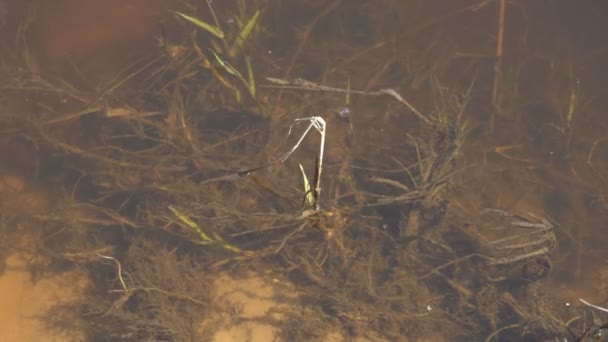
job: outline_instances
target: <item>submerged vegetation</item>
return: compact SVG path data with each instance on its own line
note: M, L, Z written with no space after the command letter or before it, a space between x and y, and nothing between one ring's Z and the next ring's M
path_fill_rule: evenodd
M221 44L214 40L210 41L211 46L208 50L212 57L211 59L205 55L200 47L194 43L194 47L205 66L214 70L213 74L219 80L228 87L234 89L237 101L241 103L241 97L239 89L229 82L217 69L221 69L226 73L233 76L245 86L252 98L256 98L256 91L255 80L249 55L244 57L245 64L247 71L247 79L234 67L224 58L220 57L221 54L233 59L241 54L245 42L253 30L257 22L260 13L257 9L252 17L246 22L241 18L237 16L232 19L239 30L230 37L228 33L225 33L220 24L210 1L206 2L214 20L215 24L209 24L204 21L177 11L175 13L182 18L211 34L221 42ZM244 6L243 2L240 6Z
M576 315L562 311L561 301L542 289L558 263L583 257L578 246L587 238L574 227L558 225L557 194L542 198L549 208L516 206L509 188L496 189L497 180L542 178L582 189L595 205L577 210L607 213L603 176L606 138L594 131L582 136L581 124L595 120L572 59L568 64L524 55L507 59L508 44L488 37L486 23L470 24L465 32L453 28L480 16L495 17L491 1L462 8L433 9L418 2L389 1L382 4L333 0L270 4L260 1L239 1L239 8L214 8L211 2L182 3L163 17L158 50L126 68L110 83L95 88L77 87L72 80L42 73L15 61L34 60L16 47L2 67L0 122L3 149L27 150L28 157L17 166L39 181L56 186L57 205L29 217L2 212L3 229L24 220L43 228L34 252L44 258L48 273L73 268L85 269L92 284L79 304L55 308L48 325L63 329L71 321L92 340L143 340L208 341L236 313L215 297L214 281L226 272L238 279L251 270L262 276L289 279L297 290L298 300L278 318L269 314L264 318L279 327L278 336L286 341L322 340L331 333L374 340L558 340L598 336L607 330L601 312L581 303ZM546 87L528 84L526 70L530 68L546 77ZM572 155L586 148L584 174ZM525 144L535 146L536 155L517 155ZM506 175L508 164L519 163L516 176ZM540 96L556 83L561 86L545 100ZM535 175L545 165L569 165L562 169L550 168ZM25 41L26 26L16 41ZM8 233L4 248L12 244Z

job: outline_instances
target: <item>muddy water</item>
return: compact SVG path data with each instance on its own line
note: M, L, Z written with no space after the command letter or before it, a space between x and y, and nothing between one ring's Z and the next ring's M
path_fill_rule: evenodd
M444 58L476 59L481 71L468 120L472 128L463 158L473 167L471 172L461 177L453 207L474 217L481 207L499 207L509 211L532 212L549 218L555 223L559 240L554 261L554 272L545 285L546 290L554 293L564 305L576 303L579 297L597 304L606 299L608 279L608 236L605 231L608 220L608 120L603 114L607 104L608 69L603 65L608 53L604 35L608 30L608 11L593 1L554 1L528 5L523 4L509 5L505 31L504 77L518 75L523 81L516 86L505 83L503 90L512 95L495 116L492 130L489 101L495 44L488 36L496 36L497 5L471 2L435 1L432 6L413 1L395 1L390 4L402 12L404 5L424 19L412 26L392 21L388 9L372 6L363 11L364 4L345 4L335 22L322 21L311 36L315 49L337 39L353 42L350 50L320 57L318 53L303 53L290 71L290 59L305 26L319 13L305 13L283 18L267 17L269 30L284 31L277 35L286 46L269 43L265 48L277 55L279 76L317 78L349 75L360 87L404 86L420 82L398 57L400 48L410 44L423 48L437 39L445 39L439 43L453 46L452 54ZM41 3L31 29L32 51L40 57L39 69L63 75L76 66L94 84L108 80L128 63L150 54L156 45L155 35L159 33L158 18L166 15L173 2L160 0L64 0ZM1 341L51 340L40 327L25 318L40 311L61 294L54 279L36 286L29 283L17 256L12 256L0 281L3 311ZM366 48L372 52L389 46L395 62L384 70L350 70L347 61ZM390 126L402 119L389 112L380 117L357 112L355 99L355 132L367 129L391 132ZM0 0L0 27L7 36L16 32L17 18L28 14L19 1ZM386 17L385 24L399 33L379 43L363 12ZM462 79L472 79L444 63L422 71L456 85ZM574 85L581 84L572 118L568 118ZM329 148L332 161L338 162L343 151ZM322 71L324 63L332 64L333 72ZM13 196L13 190L0 194L6 198ZM387 141L403 139L396 134ZM260 340L268 338L265 330ZM334 3L329 1L320 11ZM373 163L373 154L367 157Z
M131 60L143 57L157 44L153 37L157 32L158 15L165 14L171 2L162 0L90 1L69 0L32 2L4 0L0 2L0 28L1 46L9 59L18 63L35 63L24 55L16 55L16 48L22 48L24 43L37 56L35 65L29 65L36 70L58 74L73 73L75 66L92 85L109 80ZM0 277L0 341L12 342L29 341L73 341L84 340L76 326L68 327L64 333L48 329L44 322L44 313L55 305L75 303L87 283L85 276L74 271L38 279L32 274L29 266L36 257L32 252L35 245L34 241L40 237L35 226L12 225L3 227L2 237L11 241L10 252L3 242L3 265ZM25 218L48 210L50 202L54 201L43 185L31 182L31 161L23 163L17 160L28 161L28 155L14 156L15 150L6 150L4 139L0 164L0 200L2 211L14 213ZM28 36L15 38L23 24L28 24ZM27 171L19 170L25 164Z
M172 1L166 0L87 1L63 0L50 2L42 1L32 1L29 5L21 1L4 0L2 7L6 24L2 27L8 41L16 40L9 36L16 33L19 25L27 24L28 35L20 43L26 43L33 53L38 56L37 62L42 70L60 73L77 69L86 76L92 77L91 82L97 82L105 80L127 65L129 61L146 56L157 44L155 37L160 33L159 23L161 18L166 15Z

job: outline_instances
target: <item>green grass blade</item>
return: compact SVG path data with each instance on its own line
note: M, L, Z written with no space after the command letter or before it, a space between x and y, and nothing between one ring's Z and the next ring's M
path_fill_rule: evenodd
M241 253L241 250L237 247L226 242L222 237L217 234L213 233L214 237L218 244L220 244L222 247L223 248L229 251L236 253Z
M187 227L199 234L202 244L212 243L216 242L210 238L200 227L197 223L192 220L186 215L182 213L176 208L170 205L169 208L176 217Z
M247 70L248 80L247 78L248 84L247 82L248 89L251 95L255 100L256 96L256 89L255 80L252 68L250 59L249 57L245 57L245 61Z
M314 204L314 200L310 184L304 170L302 165L300 163L299 165L300 169L302 173L304 187L305 195L305 203L307 206L311 206Z
M195 25L205 30L220 39L224 39L224 32L218 27L207 23L197 18L189 16L185 14L175 11L173 11L173 12Z
M210 49L209 49L218 65L222 67L225 71L234 76L242 78L242 75L233 67L226 61L221 58L214 50Z
M214 51L210 49L210 51L214 57L219 66L223 68L226 72L236 77L249 91L253 98L255 98L255 84L253 78L253 73L251 69L250 63L248 63L248 74L250 81L248 82L237 69L232 66L228 61L224 60ZM235 89L240 103L240 93Z
M238 104L242 103L241 100L241 95L239 90L235 87L234 86L236 100Z
M241 49L245 41L252 31L257 21L260 13L258 9L251 19L247 23L236 38L232 44L228 52L229 56L233 57L236 56Z

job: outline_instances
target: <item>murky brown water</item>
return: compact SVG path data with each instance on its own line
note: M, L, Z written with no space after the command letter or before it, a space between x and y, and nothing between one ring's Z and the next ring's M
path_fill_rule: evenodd
M421 112L441 115L430 103L443 101L441 92L429 93L428 84L465 91L473 81L470 104L463 116L471 128L460 158L465 170L456 176L455 189L450 201L450 213L475 226L481 208L499 208L511 212L533 213L546 218L554 225L558 244L552 252L552 273L537 286L554 300L548 307L569 307L556 319L563 323L576 318L582 308L579 298L601 305L608 299L608 234L604 233L608 220L608 121L606 117L608 73L605 63L608 51L604 33L608 31L608 6L595 1L507 2L498 98L492 101L499 1L411 1L371 2L360 1L254 2L261 8L260 25L264 28L252 52L260 55L257 61L272 59L272 63L253 64L259 83L266 76L289 79L298 77L333 86L371 91L389 87L397 89ZM29 45L34 70L74 79L90 89L111 80L130 63L155 54L163 22L173 19L170 9L188 10L187 1L149 0L100 0L39 2L27 36L1 46L11 52ZM285 128L294 117L325 113L330 133L327 142L327 172L337 174L343 157L349 155L369 167L388 168L389 152L400 158L399 145L405 138L402 127L422 125L406 108L371 98L353 96L348 99L342 94L320 100L309 93L294 95L306 97L298 113L284 113L293 95L279 90L269 90L262 94L263 101L272 105L272 120L286 119ZM31 309L32 302L56 290L31 289L22 282L23 273L6 272L1 279L5 301L15 293L28 293L3 313L6 317L25 317L47 307L43 302L39 309ZM6 41L13 41L29 10L20 1L0 0L0 29ZM42 330L34 330L21 318L17 332L12 319L2 320L2 341L54 340ZM24 163L13 165L11 152L3 148L1 164L4 177L11 177ZM237 0L214 5L221 16L238 10ZM221 331L216 341L240 340L244 335L240 332ZM348 123L333 112L347 103L353 112ZM274 330L263 329L249 336L254 341L267 341ZM242 288L234 290L244 297L270 297L254 278L257 295L247 296ZM2 202L11 202L15 191L2 187ZM28 62L25 54L7 58L8 63ZM427 340L450 340L445 334L427 337ZM255 305L242 298L233 300L248 308ZM53 185L40 184L45 189Z

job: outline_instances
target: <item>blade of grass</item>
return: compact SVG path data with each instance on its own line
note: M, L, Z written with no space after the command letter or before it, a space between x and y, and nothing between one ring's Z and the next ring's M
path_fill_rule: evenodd
M234 76L241 81L244 86L248 89L253 98L255 98L255 85L253 81L248 82L237 69L232 66L228 61L224 60L214 51L210 50L219 66L223 68L225 71ZM248 73L252 80L253 77L253 73L251 70L250 64L248 68Z
M259 15L259 10L257 10L253 16L247 23L243 28L232 44L228 52L228 56L232 57L236 56L241 49L245 41L250 34L254 27L257 22Z
M192 220L186 215L182 213L176 208L170 205L169 208L176 217L180 220L182 224L199 234L200 237L205 244L209 244L214 242L209 236L205 234L198 224Z
M209 237L196 222L195 222L186 215L181 212L176 208L170 205L169 208L176 217L180 220L182 224L199 234L201 239L198 243L203 245L216 244L229 251L236 253L241 253L241 250L237 247L226 242L220 235L216 233L212 233L213 238Z
M580 89L580 82L579 80L575 80L576 85L571 87L571 89L568 110L566 120L566 128L570 129L571 127L572 129L572 123L574 119L575 114L577 105L577 96Z
M311 190L311 187L302 165L300 163L299 166L302 174L304 187L305 195L305 202L306 206L311 207L314 205L314 201L313 194Z
M210 33L216 37L220 39L224 39L224 32L218 27L207 23L197 18L181 13L182 12L173 11L174 13L193 24L201 28Z
M247 70L248 80L247 86L250 93L255 100L256 96L256 89L255 80L251 64L250 58L246 55L245 60Z
M221 245L224 249L237 253L241 253L241 250L237 247L226 242L222 237L215 233L213 234L215 239L217 243Z

